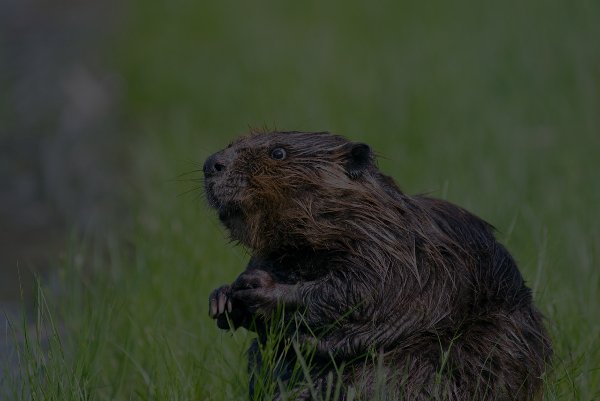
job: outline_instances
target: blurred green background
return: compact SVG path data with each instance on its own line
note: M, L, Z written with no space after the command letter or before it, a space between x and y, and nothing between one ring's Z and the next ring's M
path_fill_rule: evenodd
M46 161L36 164L35 186L47 188L38 201L52 208L66 239L66 226L91 234L67 247L58 245L63 255L60 263L52 262L44 275L52 287L41 322L55 315L62 327L41 336L42 350L29 344L25 365L44 366L45 375L27 373L30 391L54 391L64 399L183 399L243 399L245 394L244 347L250 337L242 331L233 336L218 331L207 316L206 299L211 289L236 277L248 259L245 251L228 243L224 231L202 201L198 170L206 157L252 127L269 130L328 130L371 144L380 157L379 164L407 193L427 193L466 207L498 228L498 236L514 255L545 316L556 346L556 362L545 392L550 400L591 400L600 398L600 185L597 177L600 170L600 3L596 1L412 2L286 2L266 1L244 2L134 0L97 7L62 2L59 10L70 11L75 21L56 42L76 54L75 61L56 65L57 74L68 71L60 110L48 109L32 128L26 106L4 99L0 107L6 125L4 143L13 146L26 133L37 146L40 160L68 157L80 162L58 167ZM17 100L23 76L16 73L1 82ZM57 13L51 24L72 20L42 3L33 8L41 15ZM54 195L61 182L51 178L74 175L79 185L63 184L65 195ZM31 246L4 264L8 271L29 253ZM39 355L49 349L64 355L49 362ZM17 49L21 39L4 36ZM7 163L5 174L22 171ZM30 66L34 73L44 69L44 63ZM37 244L27 236L18 243ZM5 70L20 71L12 62Z

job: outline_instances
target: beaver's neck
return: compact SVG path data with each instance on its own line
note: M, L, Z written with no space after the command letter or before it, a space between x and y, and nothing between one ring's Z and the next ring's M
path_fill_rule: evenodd
M322 277L336 264L336 254L332 252L316 251L309 248L302 248L300 249L279 249L272 251L266 255L258 256L258 258L268 262L268 270L276 277L277 281L282 282L295 283L301 281L313 280L317 278Z

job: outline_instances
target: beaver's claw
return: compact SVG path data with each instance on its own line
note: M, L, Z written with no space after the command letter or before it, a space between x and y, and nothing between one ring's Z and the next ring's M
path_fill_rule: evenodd
M232 311L231 294L231 287L228 285L223 285L212 292L209 298L209 316L214 319L218 318L218 317L226 312L230 313Z

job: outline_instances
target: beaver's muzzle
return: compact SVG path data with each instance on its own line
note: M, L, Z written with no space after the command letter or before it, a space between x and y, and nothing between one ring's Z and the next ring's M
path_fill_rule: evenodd
M203 171L206 178L211 177L226 169L225 163L219 158L217 154L213 154L204 162Z

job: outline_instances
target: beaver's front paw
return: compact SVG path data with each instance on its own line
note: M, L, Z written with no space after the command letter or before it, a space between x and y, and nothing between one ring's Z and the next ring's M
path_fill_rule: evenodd
M267 317L271 315L277 305L278 299L278 286L270 274L263 270L255 269L244 272L240 275L231 286L232 292L232 297L241 304L245 306L247 310L260 316Z
M232 312L231 291L231 287L228 285L223 285L213 291L209 297L209 316L214 319L223 314L227 311L228 312Z
M209 298L209 316L217 321L217 326L222 329L235 329L246 324L248 312L233 300L231 286L227 285L223 285L212 292Z
M271 275L267 272L263 270L257 269L248 270L239 275L237 279L232 283L231 288L233 291L248 290L250 289L267 288L274 286L275 282Z

